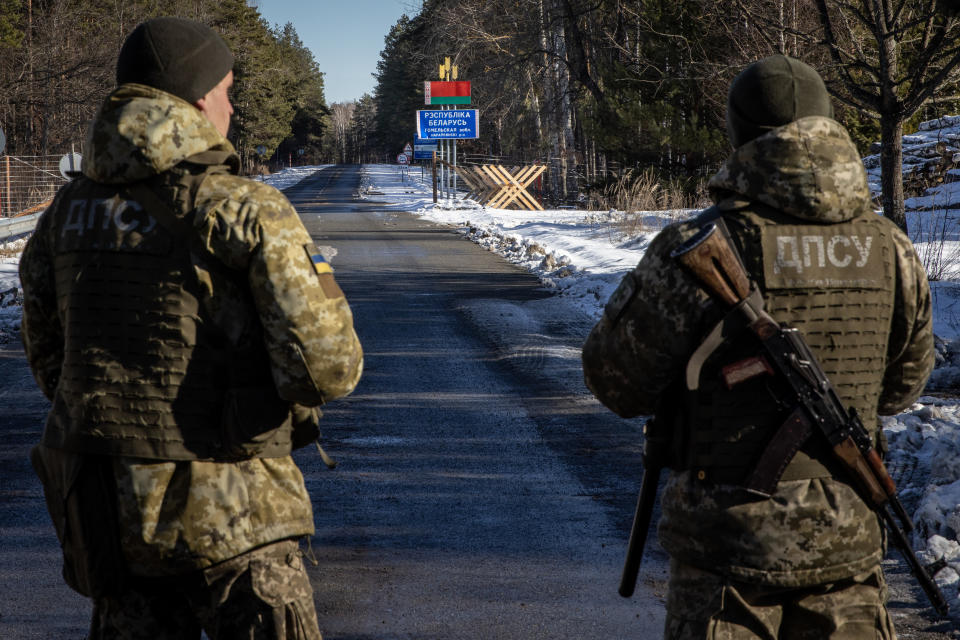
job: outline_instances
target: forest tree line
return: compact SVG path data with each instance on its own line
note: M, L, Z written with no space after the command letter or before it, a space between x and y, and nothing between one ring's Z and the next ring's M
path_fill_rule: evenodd
M884 212L900 223L903 213L900 137L922 121L957 111L960 27L953 0L503 0L423 0L417 15L401 17L386 36L372 93L351 102L326 106L322 67L335 61L316 61L291 26L270 26L247 0L0 0L0 124L7 137L7 153L19 155L59 154L82 143L87 124L114 83L115 60L125 36L142 20L161 14L202 20L220 32L236 54L233 127L230 134L249 172L259 158L256 149L263 146L266 158L312 162L370 162L393 158L414 135L415 110L423 108L423 81L437 79L439 65L450 55L461 79L472 80L474 106L481 111L481 138L461 143L459 153L549 163L555 180L601 184L614 169L649 168L662 178L694 186L715 171L729 152L724 117L727 88L734 75L748 63L777 52L803 59L822 73L834 98L837 119L847 126L864 155L880 139Z
M415 111L423 108L423 81L436 79L444 56L451 56L461 79L472 81L474 107L481 111L481 139L460 144L461 152L508 157L517 161L545 160L588 183L605 179L604 166L652 168L663 178L698 184L717 169L730 151L725 129L725 101L730 80L748 63L778 52L799 58L819 70L833 96L837 119L847 126L863 155L870 153L871 143L883 139L884 211L902 224L903 192L898 180L901 158L900 137L922 121L958 111L957 64L960 59L960 28L952 0L547 0L424 0L419 15L401 17L386 37L378 68L375 92L355 105L355 119L343 127L341 156L358 160L393 157L413 135Z
M316 162L322 160L322 139L329 115L324 94L323 76L310 51L303 44L292 25L271 27L245 0L0 0L0 124L7 138L5 153L22 156L61 154L72 148L81 152L86 129L106 95L115 87L116 58L127 35L142 21L155 16L171 15L203 21L220 33L235 54L235 83L230 95L235 109L230 135L248 172L259 162L271 157ZM265 151L262 157L256 151L261 145Z

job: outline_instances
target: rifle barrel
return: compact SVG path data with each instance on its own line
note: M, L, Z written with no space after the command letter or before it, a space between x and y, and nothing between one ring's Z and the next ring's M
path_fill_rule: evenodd
M655 502L661 469L657 467L646 467L644 473L630 534L625 562L618 591L621 596L627 598L631 597L634 592Z
M941 616L946 617L949 611L949 605L936 583L923 565L921 565L905 535L888 509L886 507L877 510L886 524L895 545L909 565L914 576L920 584L932 606Z

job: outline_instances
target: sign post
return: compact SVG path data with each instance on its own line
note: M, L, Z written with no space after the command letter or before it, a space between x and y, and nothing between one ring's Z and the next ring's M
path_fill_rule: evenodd
M437 183L436 156L437 152L433 151L431 156L432 160L432 175L433 197L433 201L435 205L437 202Z

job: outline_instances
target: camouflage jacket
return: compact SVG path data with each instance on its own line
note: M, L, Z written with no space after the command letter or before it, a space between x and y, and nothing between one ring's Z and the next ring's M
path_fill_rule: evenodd
M930 297L926 276L908 238L887 220L872 213L865 172L857 152L842 126L829 119L812 116L776 129L736 149L709 186L754 281L759 285L768 311L777 319L800 329L848 405L858 407L868 426L877 424L875 415L897 412L916 400L933 366L933 347ZM781 480L773 499L757 501L733 483L701 482L683 463L675 464L662 497L663 513L659 528L661 544L678 560L743 580L785 586L817 584L853 575L877 565L882 557L882 537L877 519L844 480L828 476ZM669 253L697 231L696 221L668 226L652 241L636 269L626 275L582 349L586 384L599 399L620 416L667 415L691 403L677 392L692 354L723 313ZM803 280L823 266L860 267L860 255L872 255L876 263L864 259L860 279L841 286L829 277ZM702 397L699 417L679 421L693 434L715 419ZM869 331L861 331L862 302L867 301L878 310ZM755 403L748 396L739 405L744 428ZM854 243L868 235L877 241L871 254L869 243L857 254ZM728 413L727 420L736 426L737 412ZM805 268L793 281L786 276Z
M63 188L40 221L19 263L24 295L22 334L28 358L41 390L55 403L43 435L46 446L76 452L114 455L124 551L135 573L169 573L207 566L273 540L313 532L312 512L301 474L290 456L290 438L259 457L256 436L223 455L217 453L221 434L233 432L244 410L209 415L208 425L188 423L188 415L207 415L183 408L183 372L163 369L164 353L198 362L204 351L230 355L232 345L242 345L260 371L248 374L281 404L289 428L291 411L310 418L311 408L351 392L362 373L362 354L348 305L325 264L318 261L309 235L287 198L272 187L236 176L238 161L233 147L195 107L169 94L144 86L128 83L107 97L88 134L83 176ZM152 242L149 232L162 233L145 202L125 202L136 184L146 185L183 225L193 273L182 273L196 302L159 335L152 321L120 302L118 315L103 320L120 324L125 345L142 332L151 338L136 344L166 344L157 360L130 365L134 352L108 345L85 343L91 330L76 326L83 303L78 275L64 281L74 255L84 256L86 277L99 243L119 241L133 247ZM170 397L170 408L154 422L145 411L123 418L144 396L147 388L161 406ZM126 395L127 400L107 407L101 397ZM109 416L108 423L98 424L95 416ZM97 258L100 272L110 261ZM88 366L87 382L77 372ZM96 380L109 392L97 392ZM87 243L78 254L72 246Z

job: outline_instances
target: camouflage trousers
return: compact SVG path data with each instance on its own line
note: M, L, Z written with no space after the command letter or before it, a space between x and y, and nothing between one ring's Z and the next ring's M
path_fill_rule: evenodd
M89 640L180 640L199 639L202 629L210 640L321 640L313 599L313 594L296 540L285 540L264 546L202 571L171 577L132 577L122 595L95 599Z
M722 577L672 560L667 602L667 611L664 640L897 640L893 624L886 608L886 586L880 569L833 583L801 588L785 588L733 582Z

